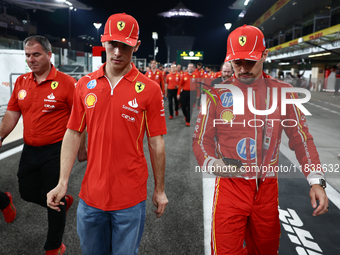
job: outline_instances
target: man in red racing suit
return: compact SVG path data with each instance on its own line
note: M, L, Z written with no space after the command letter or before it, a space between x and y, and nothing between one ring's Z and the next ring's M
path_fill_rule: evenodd
M311 135L308 130L305 116L301 110L293 104L287 104L285 116L281 104L281 93L285 93L288 99L298 98L296 93L289 93L291 86L267 75L263 71L263 65L268 53L266 49L262 32L257 28L245 25L233 31L229 36L228 40L226 61L231 60L235 74L223 84L217 86L208 93L206 101L206 111L201 110L198 116L193 137L193 151L202 170L216 175L212 220L211 245L212 254L218 254L239 255L243 254L260 255L272 255L277 254L279 245L280 229L278 206L278 185L277 176L279 152L282 131L284 130L289 139L289 147L293 150L311 187L310 195L312 204L315 209L313 215L319 215L328 212L328 200L320 180L324 181L323 172L316 167L320 165L319 157ZM231 168L223 163L222 157L240 160L243 166ZM244 99L237 97L234 89L225 85L232 85L242 92ZM234 114L236 107L242 107L242 103L244 108L244 114ZM270 114L262 115L257 111L272 110ZM248 97L252 100L253 110L248 107ZM317 208L316 200L320 200Z

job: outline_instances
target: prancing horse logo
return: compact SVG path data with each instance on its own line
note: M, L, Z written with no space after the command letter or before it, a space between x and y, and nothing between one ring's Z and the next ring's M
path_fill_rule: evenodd
M119 31L122 31L125 27L125 22L123 21L118 21L117 23L117 27Z
M245 45L247 40L246 36L240 36L239 39L239 43L242 47L243 46Z
M144 90L145 86L146 85L140 82L136 82L135 87L135 91L138 93L142 92Z

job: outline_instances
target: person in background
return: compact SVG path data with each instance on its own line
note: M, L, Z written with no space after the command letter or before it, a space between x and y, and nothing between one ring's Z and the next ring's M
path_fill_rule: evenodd
M164 83L163 72L161 70L157 69L157 64L156 60L151 60L150 63L150 71L146 72L146 74L145 75L150 79L156 82L160 87L164 95L164 92L165 94Z
M175 105L175 115L178 116L179 103L177 97L178 86L180 81L180 76L181 75L176 72L176 65L172 63L171 68L171 72L166 76L165 87L165 97L168 98L169 102L169 119L173 119L173 102Z
M340 87L340 64L339 62L336 66L335 72L336 76L335 90L334 94L337 95L338 95L338 94Z
M184 73L184 70L183 72L181 64L177 64L176 69L177 67L177 73L181 75L185 74Z
M233 70L230 62L225 62L221 67L221 77L215 79L211 82L210 86L213 87L217 84L221 84L222 83L228 79L233 75Z
M198 76L195 71L195 67L193 63L189 63L188 65L187 72L184 73L181 77L178 90L177 93L177 99L180 100L182 110L185 117L186 126L190 126L191 112L192 114L193 106L196 101L196 95L197 83L196 83Z

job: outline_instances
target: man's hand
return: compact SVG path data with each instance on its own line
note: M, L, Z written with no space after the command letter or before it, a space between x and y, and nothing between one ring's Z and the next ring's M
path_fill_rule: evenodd
M152 200L154 205L157 207L157 210L153 211L156 213L156 217L159 218L164 214L164 212L165 208L168 203L168 200L164 191L162 192L160 192L154 191L153 198Z
M214 171L213 173L218 176L225 177L233 177L242 175L243 173L240 168L233 167L229 165L225 165L225 164L222 159L219 159L215 161L213 165L214 167Z
M180 100L180 95L177 95L177 100Z
M318 184L313 184L310 190L309 196L310 195L312 207L315 209L313 213L313 216L316 216L321 215L327 212L328 212L329 204L328 198L324 189ZM319 206L317 206L317 199L319 202Z
M59 212L61 211L59 207L59 205L64 205L64 203L60 201L61 199L65 197L67 189L68 188L63 186L59 184L47 194L47 206L50 208Z
M87 149L85 146L83 149L81 146L78 152L78 161L81 162L86 161L87 159Z

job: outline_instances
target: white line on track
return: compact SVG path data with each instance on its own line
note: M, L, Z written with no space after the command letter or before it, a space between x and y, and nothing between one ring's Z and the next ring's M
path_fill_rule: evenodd
M13 148L2 153L0 153L0 160L1 160L10 156L14 154L22 151L23 147L23 145L20 145L20 146Z
M306 104L308 104L321 109L335 114L340 115L340 112L335 111L325 107L321 106L320 105L309 102ZM331 104L331 105L336 106L336 105Z

